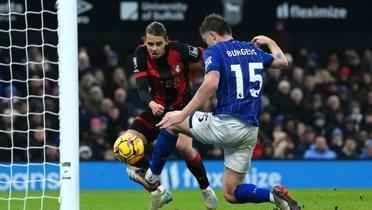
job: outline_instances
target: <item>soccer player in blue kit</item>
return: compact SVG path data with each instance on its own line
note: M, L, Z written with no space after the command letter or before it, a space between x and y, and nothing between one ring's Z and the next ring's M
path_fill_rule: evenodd
M146 173L145 178L150 184L157 181L167 159L175 147L178 134L185 134L205 144L212 144L222 147L224 151L223 195L229 203L255 203L272 202L281 209L290 210L300 210L298 203L291 197L283 186L275 186L271 189L260 188L252 184L242 184L251 163L252 152L256 144L258 129L261 103L262 75L265 67L271 67L281 69L286 68L288 64L287 60L279 46L271 39L265 36L255 36L251 42L244 42L233 39L230 25L220 15L210 14L205 18L200 27L200 32L208 47L204 52L205 74L204 81L190 102L180 111L168 112L158 125L162 128L153 153L151 167ZM196 111L203 103L211 97L216 92L218 103L212 113ZM271 54L265 52L257 47L267 45Z

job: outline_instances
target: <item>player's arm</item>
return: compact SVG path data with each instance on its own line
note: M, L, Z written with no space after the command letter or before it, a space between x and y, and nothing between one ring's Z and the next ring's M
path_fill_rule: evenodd
M271 54L273 58L272 62L270 66L271 67L282 69L287 68L288 66L288 62L283 52L280 48L276 43L275 41L268 37L260 35L253 38L251 42L257 46L259 47L260 46L265 45L268 47L272 54Z
M142 102L148 106L149 106L152 111L154 115L160 115L163 113L164 109L163 105L158 104L153 100L153 96L149 93L150 86L149 85L148 75L146 69L147 69L146 64L146 56L144 52L143 53L143 49L137 48L134 54L133 60L134 72L134 76L136 80L136 86L139 97Z
M139 95L140 100L145 104L148 105L153 99L153 98L149 92L149 83L147 77L145 76L136 77L136 75L135 74L136 81L136 85L137 91Z

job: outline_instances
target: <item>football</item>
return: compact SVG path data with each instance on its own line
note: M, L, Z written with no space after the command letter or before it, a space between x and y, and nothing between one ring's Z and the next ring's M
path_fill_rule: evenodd
M144 155L144 148L142 140L138 137L134 135L129 133L126 133L121 136L117 138L114 144L113 149L114 156L120 161L132 165L138 162Z

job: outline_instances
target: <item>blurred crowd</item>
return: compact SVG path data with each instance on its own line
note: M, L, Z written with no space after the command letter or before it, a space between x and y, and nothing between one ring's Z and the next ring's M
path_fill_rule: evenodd
M266 69L264 75L260 131L253 158L258 159L372 159L372 51L368 49L364 51L349 49L323 56L306 48L299 48L286 53L289 63L288 70ZM81 160L114 160L112 153L112 144L119 135L128 128L134 117L146 107L139 101L132 72L130 55L120 55L108 44L99 49L91 49L87 47L81 47L78 54L79 78L80 156ZM10 147L15 148L13 160L58 160L58 141L58 91L56 66L31 64L27 66L22 66L23 71L0 70L0 160L10 160ZM223 159L223 153L221 149L212 145L203 145L194 140L195 146L201 153L205 159ZM203 73L191 65L191 85L195 91L203 80ZM89 51L101 50L102 58L92 63ZM203 111L211 111L216 102L214 98L201 107ZM40 60L40 49L31 49L34 61ZM29 78L26 82L14 82L10 85L10 78L22 80ZM177 159L181 157L176 153L172 157ZM147 151L152 151L150 145ZM29 74L24 75L25 69ZM27 93L32 95L27 97Z
M4 49L0 49L0 161L27 162L31 160L36 161L55 161L59 160L59 153L58 149L59 141L59 121L58 119L59 107L58 69L56 57L43 56L44 51L39 47L29 47L25 56L24 50L12 50L12 53ZM10 61L14 64L9 65Z

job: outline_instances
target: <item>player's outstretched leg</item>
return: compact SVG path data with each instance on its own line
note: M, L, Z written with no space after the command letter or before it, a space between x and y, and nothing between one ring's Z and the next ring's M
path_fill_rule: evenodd
M196 179L200 187L204 203L208 210L216 209L218 204L218 200L213 190L210 185L208 180L207 175L202 159L201 155L192 147L192 138L182 134L180 134L177 141L176 148L182 155L185 160L187 167Z
M301 208L298 204L289 194L288 190L283 186L276 186L271 189L271 193L273 194L275 200L275 204L281 209L284 210L300 210Z
M280 186L276 186L272 189L261 188L253 184L241 184L245 177L246 173L237 172L229 168L225 167L223 182L223 194L226 200L230 203L241 203L239 204L248 203L261 203L270 202L278 206L282 210L300 210L299 206L295 200L289 196L288 191L284 187Z
M299 210L301 209L297 202L293 198L289 196L288 190L282 186L276 186L271 189L260 188L252 184L240 184L234 192L237 203L258 203L269 202L273 203L282 210Z
M172 201L172 195L170 191L160 184L159 180L153 183L147 182L145 178L146 170L147 169L137 168L138 167L128 165L127 170L128 176L134 181L140 184L147 190L151 193L151 197L150 210L157 210L161 208L164 205Z

